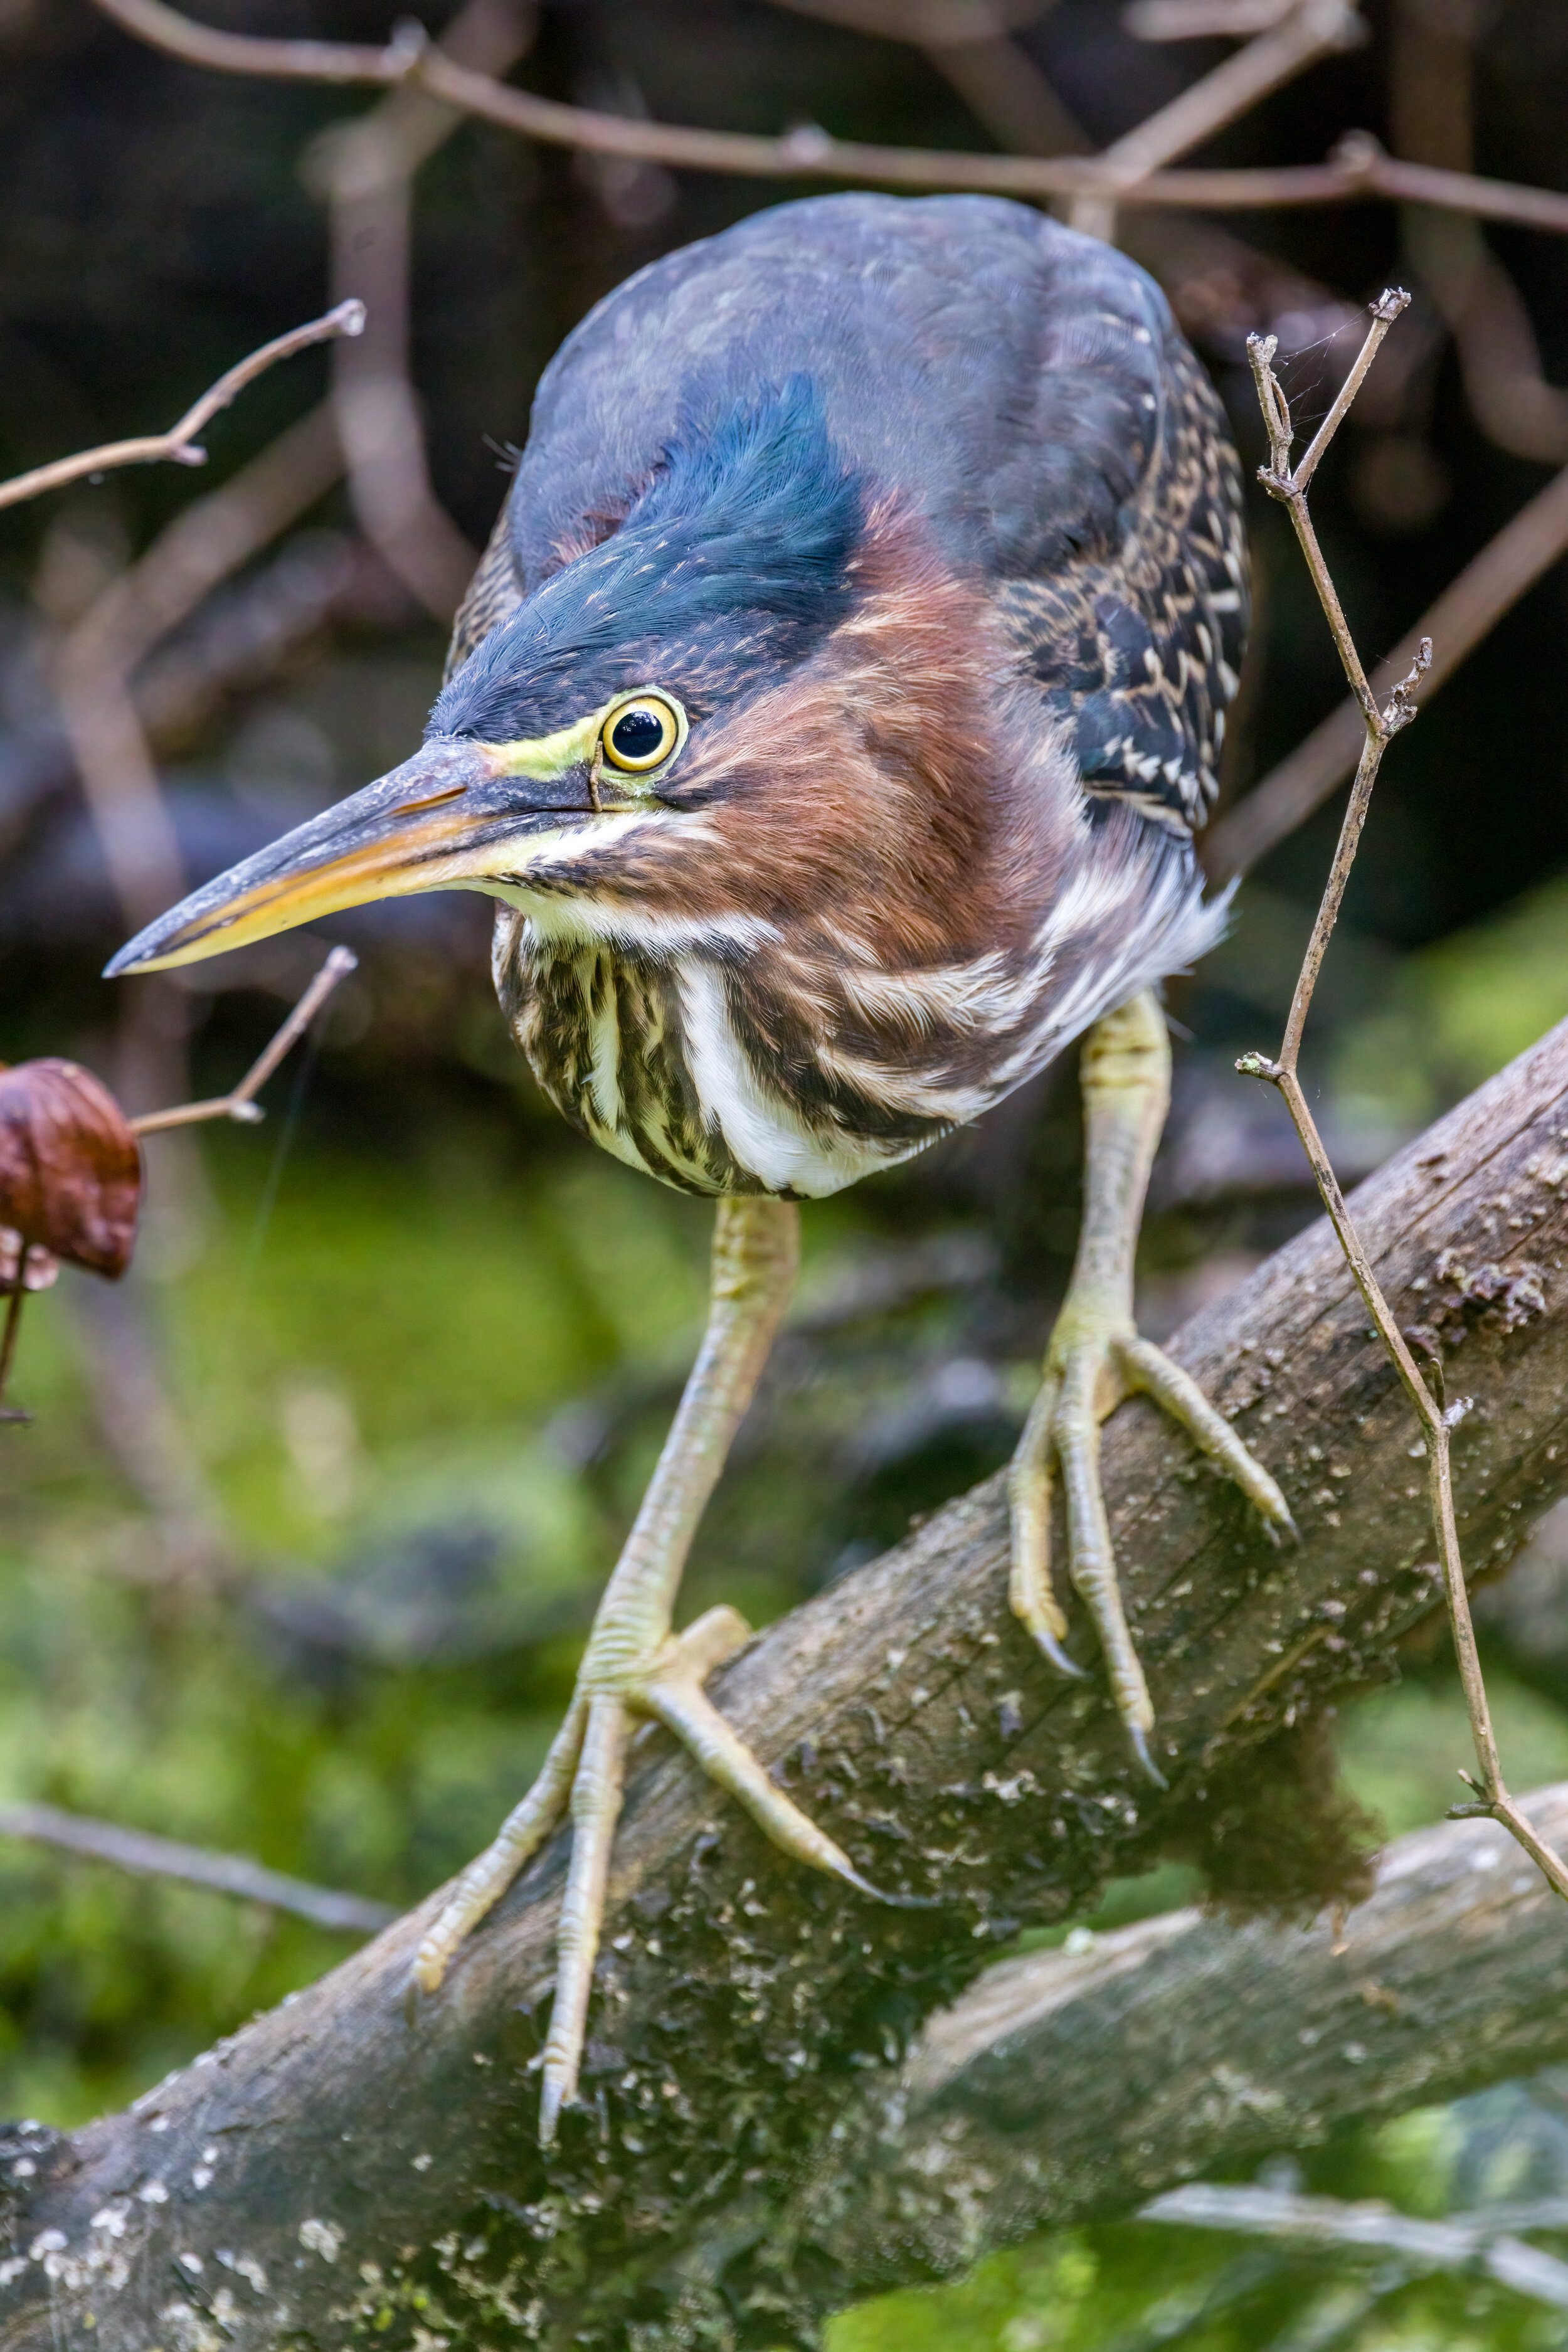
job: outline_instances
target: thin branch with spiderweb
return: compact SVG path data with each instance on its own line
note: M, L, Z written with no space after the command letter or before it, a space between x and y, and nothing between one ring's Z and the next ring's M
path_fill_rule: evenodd
M1415 715L1412 696L1432 663L1432 641L1423 637L1409 672L1381 705L1368 681L1309 513L1307 491L1317 467L1347 413L1388 331L1411 300L1408 292L1388 289L1372 307L1372 325L1343 386L1299 464L1291 467L1293 431L1289 408L1273 368L1275 338L1249 336L1248 351L1269 446L1269 461L1258 477L1269 495L1286 506L1364 725L1364 742L1336 852L1297 981L1278 1059L1253 1051L1237 1060L1238 1071L1274 1085L1286 1103L1339 1242L1370 1315L1422 1425L1432 1516L1453 1640L1474 1743L1479 1776L1459 1772L1478 1801L1452 1808L1451 1818L1484 1814L1499 1821L1531 1857L1557 1894L1568 1899L1568 1866L1537 1834L1506 1787L1474 1634L1455 1515L1449 1435L1470 1409L1470 1400L1446 1400L1442 1363L1434 1345L1430 1384L1421 1374L1362 1244L1298 1076L1300 1045L1319 974L1339 915L1380 766L1389 742Z

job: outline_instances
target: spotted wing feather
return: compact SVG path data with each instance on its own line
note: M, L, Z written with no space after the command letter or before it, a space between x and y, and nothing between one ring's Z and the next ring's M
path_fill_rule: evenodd
M1218 401L1188 349L1173 334L1161 351L1156 393L1139 395L1150 404L1141 471L1109 530L1075 548L1056 551L1047 569L1000 583L997 607L1026 669L1043 688L1046 705L1069 727L1085 789L1095 801L1122 800L1162 826L1189 833L1203 825L1215 801L1226 707L1235 695L1246 636L1248 598L1239 471Z

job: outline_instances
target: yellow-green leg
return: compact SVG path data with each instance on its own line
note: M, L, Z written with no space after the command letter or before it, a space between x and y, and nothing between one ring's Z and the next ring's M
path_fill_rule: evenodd
M621 1805L626 1748L634 1717L662 1721L784 1851L869 1895L877 1895L837 1846L787 1798L706 1696L704 1678L750 1638L745 1622L731 1608L712 1609L678 1637L670 1632L675 1601L690 1542L761 1373L794 1282L798 1255L798 1213L793 1205L764 1200L726 1200L720 1204L714 1238L710 1316L703 1343L640 1509L595 1618L567 1716L534 1785L487 1851L469 1865L415 1958L413 1979L426 1991L436 1991L464 1937L504 1892L523 1864L570 1812L574 1846L558 1926L556 1989L543 2059L541 2138L552 2141L561 2108L575 2095L615 1829Z
M1047 1351L1042 1385L1010 1468L1012 1606L1054 1665L1070 1675L1081 1673L1062 1649L1067 1622L1051 1587L1050 1517L1053 1474L1059 1472L1066 1503L1069 1574L1097 1628L1118 1709L1134 1754L1151 1780L1164 1785L1149 1749L1154 1715L1120 1593L1099 1469L1099 1427L1128 1393L1140 1389L1152 1396L1227 1473L1262 1514L1271 1531L1296 1531L1281 1491L1184 1370L1136 1331L1132 1317L1134 1255L1148 1181L1169 1103L1171 1060L1165 1021L1156 997L1148 991L1099 1023L1085 1040L1081 1076L1087 1132L1083 1223L1071 1281Z

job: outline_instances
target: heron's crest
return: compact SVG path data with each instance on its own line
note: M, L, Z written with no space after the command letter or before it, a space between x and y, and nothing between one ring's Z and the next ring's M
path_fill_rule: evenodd
M820 390L808 374L796 373L746 398L694 392L658 467L614 534L548 579L512 618L487 638L445 688L431 715L431 732L506 741L563 725L611 692L666 674L668 658L679 652L709 670L716 656L773 671L801 656L842 617L853 593L849 567L865 520L866 488L829 436Z

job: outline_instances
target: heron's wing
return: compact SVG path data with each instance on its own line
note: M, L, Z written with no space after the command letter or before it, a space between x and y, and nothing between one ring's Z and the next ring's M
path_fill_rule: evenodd
M1107 363L1099 384L1081 386L1078 422L1086 457L1093 447L1089 415L1098 401L1136 433L1142 457L1133 485L1104 528L1043 551L1043 560L996 583L996 606L1025 669L1042 687L1047 709L1068 724L1085 789L1096 799L1124 800L1166 828L1191 832L1205 823L1215 797L1226 709L1236 694L1248 618L1248 579L1238 465L1221 406L1201 368L1173 324L1152 352L1155 388L1133 394L1148 423L1141 428L1127 416L1133 377ZM1059 483L1047 474L1039 485L1047 509L1059 511Z

